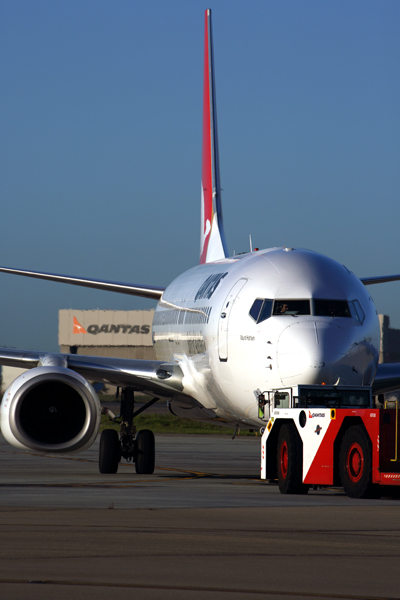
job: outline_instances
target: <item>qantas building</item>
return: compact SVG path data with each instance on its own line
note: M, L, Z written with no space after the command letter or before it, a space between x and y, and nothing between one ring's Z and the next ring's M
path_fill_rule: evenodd
M155 359L152 343L152 336L151 329L154 310L111 311L95 310L70 310L59 310L59 344L61 353L72 353L88 355L120 357L120 358Z

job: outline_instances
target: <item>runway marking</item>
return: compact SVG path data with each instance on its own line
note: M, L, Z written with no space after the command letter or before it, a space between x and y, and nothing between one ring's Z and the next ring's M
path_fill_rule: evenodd
M176 477L165 479L135 479L124 481L119 480L109 481L100 481L81 483L8 483L0 484L0 488L71 488L126 488L133 487L137 484L143 483L147 484L152 483L157 483L159 484L177 481L194 480L206 475L204 474L192 473L189 471L183 471L190 474L186 477ZM174 471L182 471L178 469L168 469Z
M131 583L92 582L53 580L29 580L7 579L0 579L0 584L37 585L71 586L90 587L104 587L134 589L162 590L177 591L193 591L217 593L247 594L271 596L272 595L284 597L313 598L344 600L400 600L399 596L373 596L346 594L288 591L278 590L226 588L218 587L188 586L166 585L137 584Z
M136 479L128 481L112 481L80 483L62 484L11 484L0 484L0 487L51 487L109 487L120 488L131 487L139 483L163 483L175 481L193 480L201 478L209 478L230 479L235 478L228 475L194 471L176 468L160 467L155 466L155 470L160 471L168 471L187 474L189 477L176 477L163 479L157 478ZM18 454L22 456L30 456L41 457L97 464L98 460L80 458L76 457L56 454L49 454L8 450L1 450L0 454ZM246 478L246 482L232 482L233 485L252 485L263 484L262 480ZM119 465L123 467L129 466L134 467L134 463L130 462L120 462Z
M10 483L0 484L0 488L5 487L30 487L69 488L102 487L125 488L131 487L139 483L163 483L177 481L192 480L205 477L214 477L214 474L194 471L176 468L160 467L155 466L156 470L187 474L187 477L171 477L164 479L157 478L135 479L127 481L116 480L112 481L99 481L83 483L67 483L63 484L57 483L19 484ZM82 462L93 463L97 464L97 460L86 459L56 454L45 454L30 452L7 451L0 451L0 453L9 454L16 454L50 458ZM118 463L122 466L134 466L134 463Z
M91 463L92 464L97 464L98 460L80 458L76 457L63 455L59 454L49 453L21 452L15 451L1 450L0 453L9 454L18 454L22 456L32 456L44 458L52 458L57 459ZM189 470L180 469L176 468L158 467L156 465L155 469L160 470L174 471L188 473L197 475L202 477L205 476L215 476L215 474L210 473L206 473ZM134 466L134 462L119 462L118 465L125 467L130 466Z

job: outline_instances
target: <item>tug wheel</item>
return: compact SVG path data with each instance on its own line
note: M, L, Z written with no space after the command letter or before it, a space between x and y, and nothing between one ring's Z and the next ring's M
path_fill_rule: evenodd
M100 439L99 456L99 471L103 474L117 474L119 462L121 458L119 438L117 431L112 429L106 429L102 431Z
M302 443L294 423L283 424L280 429L278 438L277 461L277 468L279 488L281 493L286 494L307 494L309 486L302 483Z
M372 484L372 444L364 428L359 425L353 425L344 434L340 449L339 463L341 482L345 492L349 497L356 498L377 497L380 487Z
M286 480L287 476L288 468L288 448L286 439L284 439L280 447L280 470L282 477L282 478Z
M361 478L364 471L364 453L362 448L359 444L355 442L348 448L346 459L347 472L348 476L352 483L358 482Z

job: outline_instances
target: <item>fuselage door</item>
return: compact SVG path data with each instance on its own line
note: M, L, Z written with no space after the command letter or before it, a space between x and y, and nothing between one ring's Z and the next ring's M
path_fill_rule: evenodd
M218 337L219 357L221 361L227 361L228 357L228 336L229 320L232 309L236 299L239 293L247 281L248 279L242 278L233 285L222 306L219 321Z

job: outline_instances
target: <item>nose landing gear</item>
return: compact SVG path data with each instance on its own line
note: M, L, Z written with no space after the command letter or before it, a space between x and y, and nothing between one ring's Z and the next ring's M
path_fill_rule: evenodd
M148 429L137 432L134 423L134 418L160 399L155 397L135 412L134 407L134 388L122 388L120 408L120 415L116 418L109 409L104 408L102 412L108 415L111 420L120 424L120 433L113 429L106 429L101 432L99 455L99 471L103 474L113 474L117 472L119 463L122 458L135 463L135 469L137 474L150 474L154 473L155 457L155 442L153 432Z

